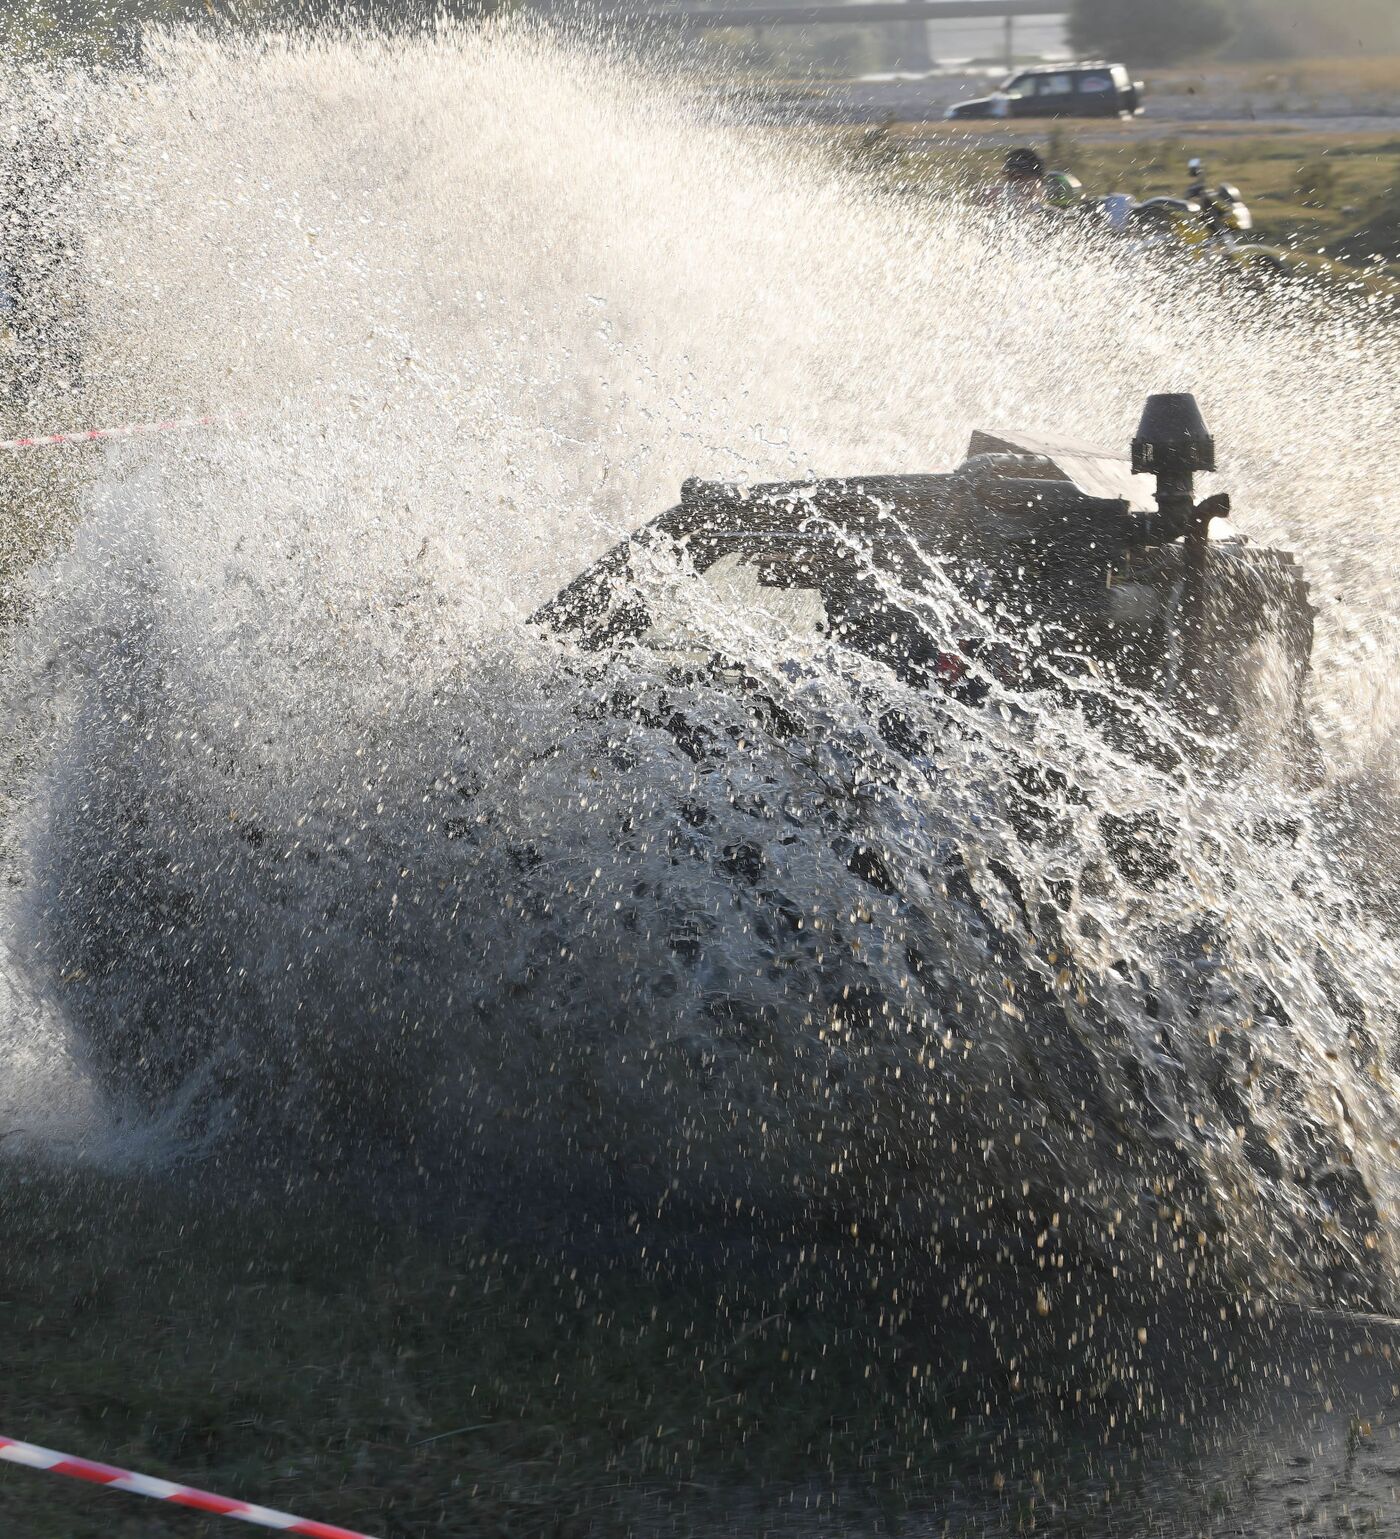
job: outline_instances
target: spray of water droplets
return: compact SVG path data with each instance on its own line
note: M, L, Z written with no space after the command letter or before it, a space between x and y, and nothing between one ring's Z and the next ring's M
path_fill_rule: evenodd
M109 1146L301 1139L301 1158L339 1160L349 1142L446 1162L581 1172L640 1201L685 1198L869 1225L932 1247L1020 1254L1056 1213L1058 1244L1184 1278L1207 1266L1276 1285L1388 1293L1399 1243L1393 1177L1396 950L1386 827L1392 825L1397 333L1376 310L1165 281L1081 239L1009 232L952 199L889 198L811 147L715 120L684 82L600 48L508 27L395 42L164 39L131 76L10 79L9 110L67 145L50 215L81 293L81 367L29 403L101 421L186 411L240 414L225 430L107 450L64 541L47 540L8 665L15 757L7 835L8 1032L35 1066L10 1097L89 1096ZM673 503L686 475L741 481L948 467L976 427L1012 423L1125 445L1147 390L1194 389L1216 433L1244 531L1302 554L1321 615L1310 709L1328 769L1305 790L1257 743L1252 772L1221 780L1146 766L1112 746L1082 706L931 703L869 659L797 636L779 615L728 603L666 561L644 576L651 603L758 684L676 676L645 646L582 657L525 623L536 606L620 535ZM1111 829L1150 812L1169 849L1152 876L1124 874ZM937 583L908 600L934 636L971 622ZM880 726L893 711L939 745L934 755L900 753Z

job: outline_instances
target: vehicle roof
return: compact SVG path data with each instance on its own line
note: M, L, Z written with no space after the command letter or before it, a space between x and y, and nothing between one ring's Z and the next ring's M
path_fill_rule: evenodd
M1156 507L1151 478L1133 476L1128 456L1102 446L1062 436L1007 429L993 431L977 430L972 435L968 450L968 457L990 453L1007 453L1035 455L1052 461L1069 480L1090 496L1126 500L1135 511L1153 511Z
M1093 69L1127 69L1120 63L1103 60L1078 61L1030 66L1013 70L1009 73L1017 75L1029 75L1069 73Z

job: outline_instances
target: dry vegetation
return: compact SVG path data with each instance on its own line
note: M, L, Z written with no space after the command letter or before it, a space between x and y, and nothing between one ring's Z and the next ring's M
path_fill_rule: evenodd
M1203 156L1213 177L1237 184L1254 214L1259 241L1312 255L1321 250L1358 262L1377 256L1390 263L1400 262L1400 234L1393 211L1400 196L1400 123L1394 134L1345 135L1321 132L1259 132L1248 125L1204 125L1198 132L1138 123L1114 133L1068 125L951 125L947 128L898 123L879 130L839 130L839 153L906 194L952 185L970 189L995 181L1009 144L1032 143L1052 168L1074 171L1090 195L1123 192L1142 197L1185 192L1188 159Z
M1370 110L1393 111L1400 72L1400 56L1363 54L1344 57L1231 63L1213 62L1192 67L1148 71L1145 80L1150 94L1157 96L1195 96L1254 107L1258 111L1297 112L1314 111L1325 101L1337 100L1358 113Z

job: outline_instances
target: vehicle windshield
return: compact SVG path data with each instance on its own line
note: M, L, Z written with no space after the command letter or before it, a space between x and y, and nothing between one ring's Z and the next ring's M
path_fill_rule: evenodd
M828 613L818 586L802 586L803 572L771 549L732 552L719 558L701 574L704 590L693 605L687 602L675 613L653 615L653 624L641 635L643 643L657 650L689 652L708 645L706 638L716 624L734 623L785 638L790 647L793 640L815 642L828 634Z
M998 89L1004 92L1012 92L1017 91L1027 94L1033 93L1035 76L1022 73L1009 76Z

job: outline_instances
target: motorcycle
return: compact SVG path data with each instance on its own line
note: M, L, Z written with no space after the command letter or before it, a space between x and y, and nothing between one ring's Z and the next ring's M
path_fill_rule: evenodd
M1175 256L1191 261L1215 264L1216 269L1257 286L1287 275L1288 269L1277 253L1249 239L1254 228L1253 217L1238 188L1227 182L1210 189L1201 161L1190 162L1192 181L1184 197L1157 196L1138 201L1127 194L1112 194L1098 200L1091 210L1111 231L1145 254Z

